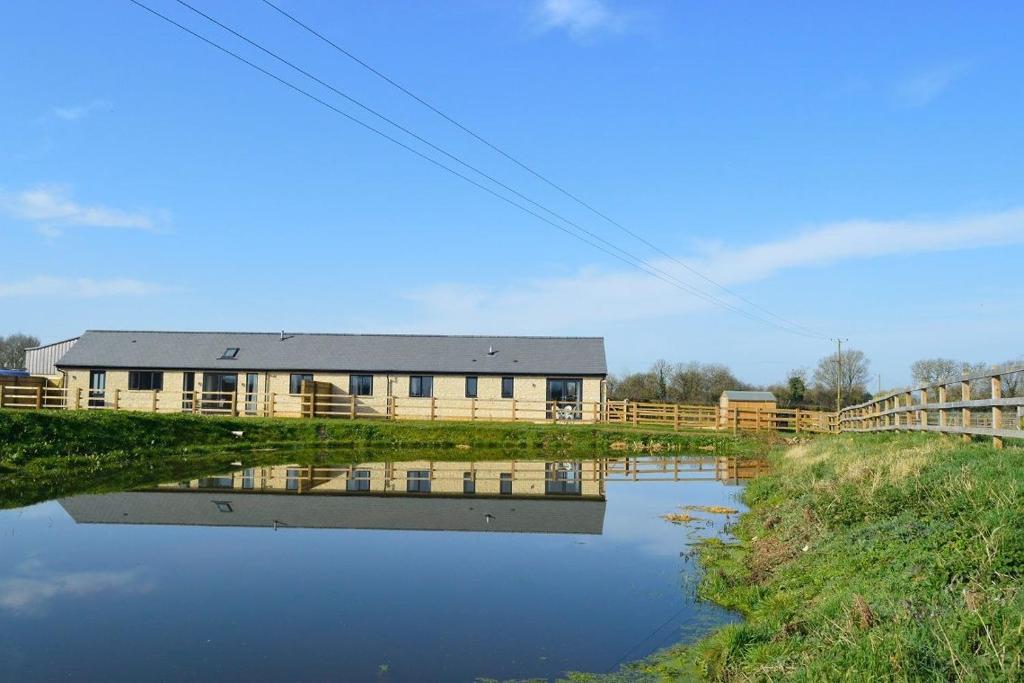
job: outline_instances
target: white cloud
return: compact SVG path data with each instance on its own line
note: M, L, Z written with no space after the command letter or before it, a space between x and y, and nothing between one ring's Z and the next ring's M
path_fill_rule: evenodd
M145 593L152 589L152 582L144 578L137 570L123 571L61 572L34 574L30 576L14 576L0 579L0 608L23 614L39 614L51 601L64 597L83 597L108 592Z
M900 106L911 108L925 106L941 95L952 83L963 75L967 69L965 64L948 64L911 75L896 85L894 94L897 102Z
M560 329L596 329L613 322L654 319L708 309L711 305L667 283L635 270L609 270L588 268L567 276L532 279L492 288L453 283L440 284L403 295L420 306L432 329L489 332L547 333ZM1024 244L1024 207L1010 210L943 220L872 221L862 220L825 224L784 239L737 248L721 245L707 250L701 257L679 259L729 288L764 280L789 269L821 267L842 261L895 255ZM673 261L664 259L649 261L662 270L722 299L736 303L729 295L700 280ZM510 323L530 326L510 331Z
M85 205L72 200L68 187L53 185L42 185L16 192L0 192L0 210L12 217L32 223L37 231L49 237L56 237L66 229L79 227L131 229L155 232L167 220L165 215L117 209L100 205Z
M66 121L74 121L82 119L98 111L111 109L111 104L105 100L93 100L91 102L66 106L59 106L51 108L50 113L53 117Z
M0 298L54 297L69 298L92 298L126 296L143 296L171 291L170 287L129 278L120 278L101 280L86 278L74 278L43 276L38 276L24 280L11 282L0 282Z
M535 12L536 22L539 30L544 31L559 29L567 31L573 38L583 38L601 32L617 32L623 30L629 23L628 18L625 14L612 9L605 0L539 0Z

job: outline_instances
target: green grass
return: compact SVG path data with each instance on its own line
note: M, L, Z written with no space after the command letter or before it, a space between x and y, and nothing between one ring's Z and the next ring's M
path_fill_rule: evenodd
M659 429L635 429L609 425L558 425L525 423L374 421L239 418L98 411L30 411L0 410L0 508L18 506L76 493L116 490L177 479L185 475L227 471L232 461L243 460L247 465L279 463L340 463L356 460L425 458L455 460L548 457L594 457L618 451L732 455L755 454L767 448L763 440L722 433L690 433Z
M706 569L699 595L741 612L746 621L722 629L697 644L669 649L641 665L643 672L666 681L694 677L725 681L818 680L1021 680L1024 676L1024 476L1024 449L1014 447L999 451L980 443L969 444L936 435L883 434L824 437L773 455L774 473L749 484L743 496L751 508L735 529L739 543L706 543L701 554Z

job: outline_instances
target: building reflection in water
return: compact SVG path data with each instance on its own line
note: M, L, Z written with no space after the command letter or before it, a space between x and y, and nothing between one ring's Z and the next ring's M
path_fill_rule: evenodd
M233 473L166 484L150 490L64 499L60 503L78 523L379 529L601 534L603 527L607 482L705 481L736 485L767 472L767 464L761 460L718 457L697 458L642 456L561 461L517 460L467 462L423 460L403 462L371 462L339 466L284 465L246 468Z

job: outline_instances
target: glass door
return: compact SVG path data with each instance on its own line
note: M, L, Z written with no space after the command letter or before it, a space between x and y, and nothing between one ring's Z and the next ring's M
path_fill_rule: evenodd
M90 371L89 384L89 399L88 404L90 408L101 408L105 407L105 383L106 375L105 371Z
M548 419L555 417L559 419L580 419L582 415L582 379L578 378L547 379L547 398L548 404L547 415Z
M256 415L258 406L257 394L258 384L258 373L247 373L246 377L245 394L245 412L249 415Z
M184 372L182 384L182 412L192 412L194 404L195 397L194 393L195 389L195 372Z
M202 399L199 408L219 412L230 410L232 405L232 396L237 392L237 374L221 373L203 373L203 382Z

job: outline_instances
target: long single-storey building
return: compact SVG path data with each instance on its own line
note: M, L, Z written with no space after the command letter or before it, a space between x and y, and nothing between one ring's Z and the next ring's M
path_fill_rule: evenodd
M480 336L123 331L86 331L56 364L71 408L105 408L151 410L159 412L204 412L258 415L297 415L378 416L447 419L599 419L605 397L607 366L602 337Z

